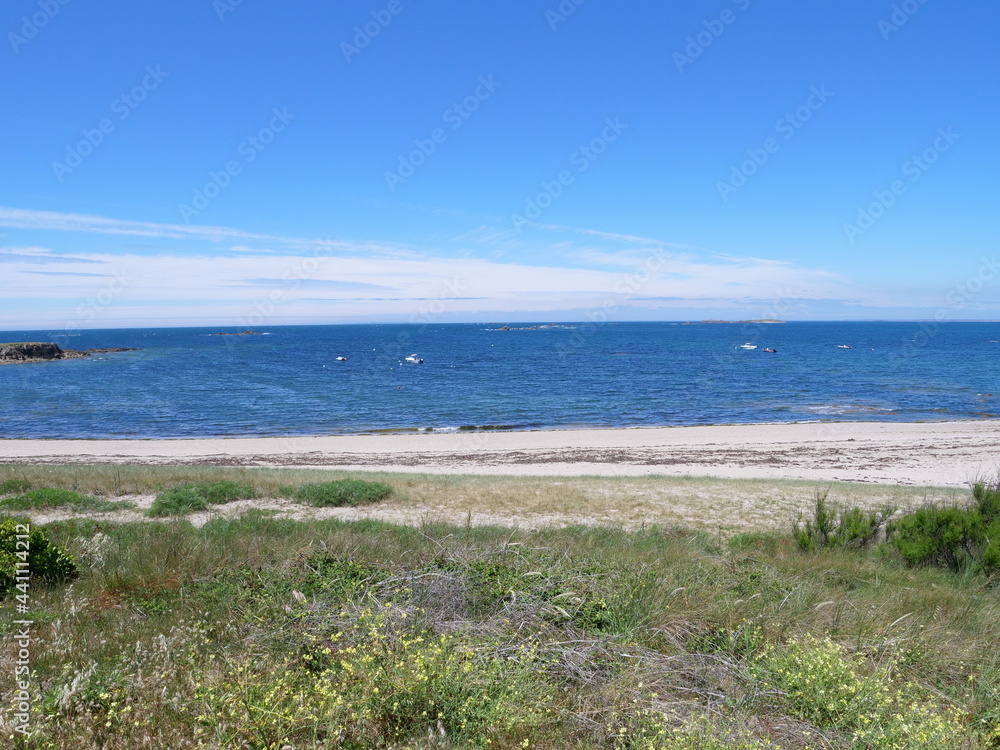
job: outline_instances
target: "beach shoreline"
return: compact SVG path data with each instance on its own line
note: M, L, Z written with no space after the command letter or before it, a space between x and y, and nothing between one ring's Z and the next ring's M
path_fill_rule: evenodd
M1000 473L1000 419L938 422L814 422L665 427L314 436L88 440L0 440L0 463L16 464L65 463L246 466L317 468L417 473L534 476L711 476L725 478L797 479L959 487Z

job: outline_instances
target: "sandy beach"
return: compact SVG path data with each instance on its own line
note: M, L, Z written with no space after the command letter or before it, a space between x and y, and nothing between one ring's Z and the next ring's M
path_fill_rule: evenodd
M798 479L910 485L959 487L1000 472L1000 421L960 421L924 423L855 422L618 429L590 429L523 432L153 440L0 440L0 463L119 463L322 468L429 473L532 476L706 476L754 479Z

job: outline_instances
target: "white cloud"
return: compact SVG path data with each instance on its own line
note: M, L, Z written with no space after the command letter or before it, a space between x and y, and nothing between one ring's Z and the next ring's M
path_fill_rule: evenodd
M888 299L837 274L770 259L707 254L649 238L553 226L550 242L518 240L527 250L497 259L481 249L479 256L449 257L442 250L415 250L384 244L326 240L319 244L303 239L249 233L221 227L187 227L69 214L0 208L0 224L26 230L52 230L80 234L126 234L182 240L177 249L146 247L143 252L71 252L72 238L52 249L29 243L17 250L6 248L0 286L0 328L22 327L33 320L39 325L68 326L94 300L106 300L89 324L97 327L189 324L236 325L263 308L269 311L266 323L407 319L429 309L428 300L450 320L515 312L543 319L553 312L607 309L670 318L677 309L734 309L742 318L755 309L762 318L775 300L791 300L799 309L823 305L889 306ZM511 242L508 232L481 226L455 240L486 244ZM58 257L58 273L38 273ZM582 235L583 242L565 239L567 232Z

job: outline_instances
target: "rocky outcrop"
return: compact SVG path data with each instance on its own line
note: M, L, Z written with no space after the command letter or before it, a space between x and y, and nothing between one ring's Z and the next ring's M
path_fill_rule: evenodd
M15 362L35 361L59 359L64 358L64 353L55 343L27 342L0 344L0 361Z
M0 344L0 364L9 364L28 363L89 357L93 354L98 354L116 352L137 351L140 349L119 347L109 348L95 348L84 351L72 350L64 350L54 343L32 342L10 343Z

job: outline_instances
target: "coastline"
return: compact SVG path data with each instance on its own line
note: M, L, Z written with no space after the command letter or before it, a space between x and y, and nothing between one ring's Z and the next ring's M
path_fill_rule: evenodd
M943 422L809 422L697 426L318 436L308 437L132 439L100 440L0 440L0 463L21 464L59 463L196 465L322 468L362 471L529 476L708 476L736 479L797 479L907 485L960 487L1000 473L1000 419Z

